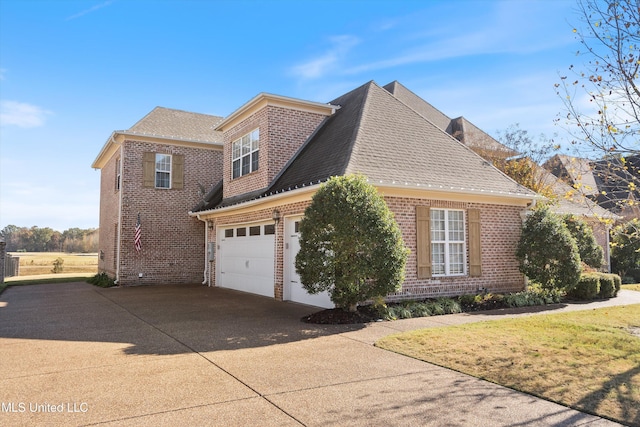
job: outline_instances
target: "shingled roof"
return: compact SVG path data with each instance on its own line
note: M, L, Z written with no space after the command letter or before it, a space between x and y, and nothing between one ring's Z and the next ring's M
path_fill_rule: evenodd
M222 143L222 133L213 129L224 119L222 117L160 107L156 107L149 113L130 128L126 133L185 140L191 141L217 143Z
M533 192L516 183L430 121L372 81L330 102L341 107L307 143L285 171L274 182L269 190L276 191L315 181L322 181L332 176L353 173L362 173L375 184L396 184L451 191L464 191L533 196Z
M486 155L502 157L506 158L517 154L517 152L505 146L486 133L462 116L452 119L404 86L400 83L395 81L383 87L398 99L443 130L474 150L482 155Z
M202 204L195 208L194 212L232 205L271 194L325 181L331 177L354 173L362 173L375 185L394 185L454 192L535 197L535 193L516 183L471 150L386 90L372 81L330 102L341 107L322 124L273 181L267 191L221 200L221 191L212 191Z

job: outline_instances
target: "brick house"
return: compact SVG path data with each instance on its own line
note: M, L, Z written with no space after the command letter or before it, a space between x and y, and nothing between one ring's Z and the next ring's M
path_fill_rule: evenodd
M197 141L186 133L170 138L159 136L148 116L128 131L114 132L93 165L102 169L101 185L101 270L111 274L119 267L119 283L184 283L202 281L206 284L330 308L327 294L309 295L303 290L293 265L299 244L297 226L316 189L331 176L360 172L381 192L400 226L410 252L406 270L406 279L399 293L388 296L389 299L435 297L476 292L487 288L495 293L522 290L526 284L523 275L518 270L515 251L524 214L539 196L516 183L451 135L472 126L461 118L452 121L396 81L381 88L373 80L326 104L261 93L225 118L197 115L211 129ZM143 186L144 152L184 154L184 181L180 189L161 189ZM153 236L180 223L181 231L175 233L179 250L168 244L157 248L146 240L152 238L144 215L154 215ZM137 213L141 212L143 230L143 249L138 253L132 244ZM114 172L118 159L125 159L122 190L114 191ZM199 200L195 187L199 184L211 190ZM114 220L117 209L110 205L120 198L120 221ZM102 227L111 227L111 237L103 237ZM125 174L131 187L124 188ZM119 245L113 235L119 230ZM158 251L167 251L168 256L159 256ZM188 232L188 239L176 235ZM139 128L145 128L144 139Z
M92 166L101 170L99 239L100 251L98 268L123 285L167 283L184 284L202 282L202 267L205 257L202 223L186 214L190 209L201 201L201 195L222 177L222 135L213 129L223 118L157 107L128 130L112 132ZM135 231L139 217L142 249L137 250L134 244Z

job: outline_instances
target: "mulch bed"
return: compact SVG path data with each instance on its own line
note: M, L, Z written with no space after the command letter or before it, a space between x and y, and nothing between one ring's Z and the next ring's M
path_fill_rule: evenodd
M301 319L304 323L323 324L356 324L367 323L381 320L380 315L370 306L359 306L356 312L350 312L340 309L326 309L306 316ZM481 302L477 302L472 304L461 304L461 308L463 312L474 312L507 308L506 304L502 300L496 299L488 299ZM394 303L388 303L389 307Z

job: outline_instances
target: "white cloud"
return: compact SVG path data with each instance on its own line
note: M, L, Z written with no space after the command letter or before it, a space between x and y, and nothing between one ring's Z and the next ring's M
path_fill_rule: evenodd
M110 5L114 1L110 0L94 6L88 9L86 9L80 12L66 18L67 21L71 20L76 19L90 13L102 8Z
M8 100L6 101L0 101L0 125L3 126L12 125L24 128L38 127L43 125L47 116L54 113L31 104Z
M325 53L304 63L293 67L291 71L295 76L307 79L313 79L322 77L332 70L338 67L340 62L344 59L349 51L361 41L357 38L349 35L344 35L340 36L335 36L330 38L331 48Z

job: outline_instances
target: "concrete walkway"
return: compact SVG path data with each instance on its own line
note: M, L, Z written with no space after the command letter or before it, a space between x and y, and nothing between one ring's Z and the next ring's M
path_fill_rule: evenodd
M171 425L269 426L384 425L425 426L602 426L617 424L459 373L376 348L371 343L390 333L425 327L450 325L512 316L533 315L529 310L505 310L480 314L464 314L347 326L302 324L299 319L317 309L221 289L198 286L167 286L100 289L83 283L11 287L0 296L0 425L115 425L148 426ZM605 302L547 307L544 313L640 303L640 292L622 291L619 297Z

